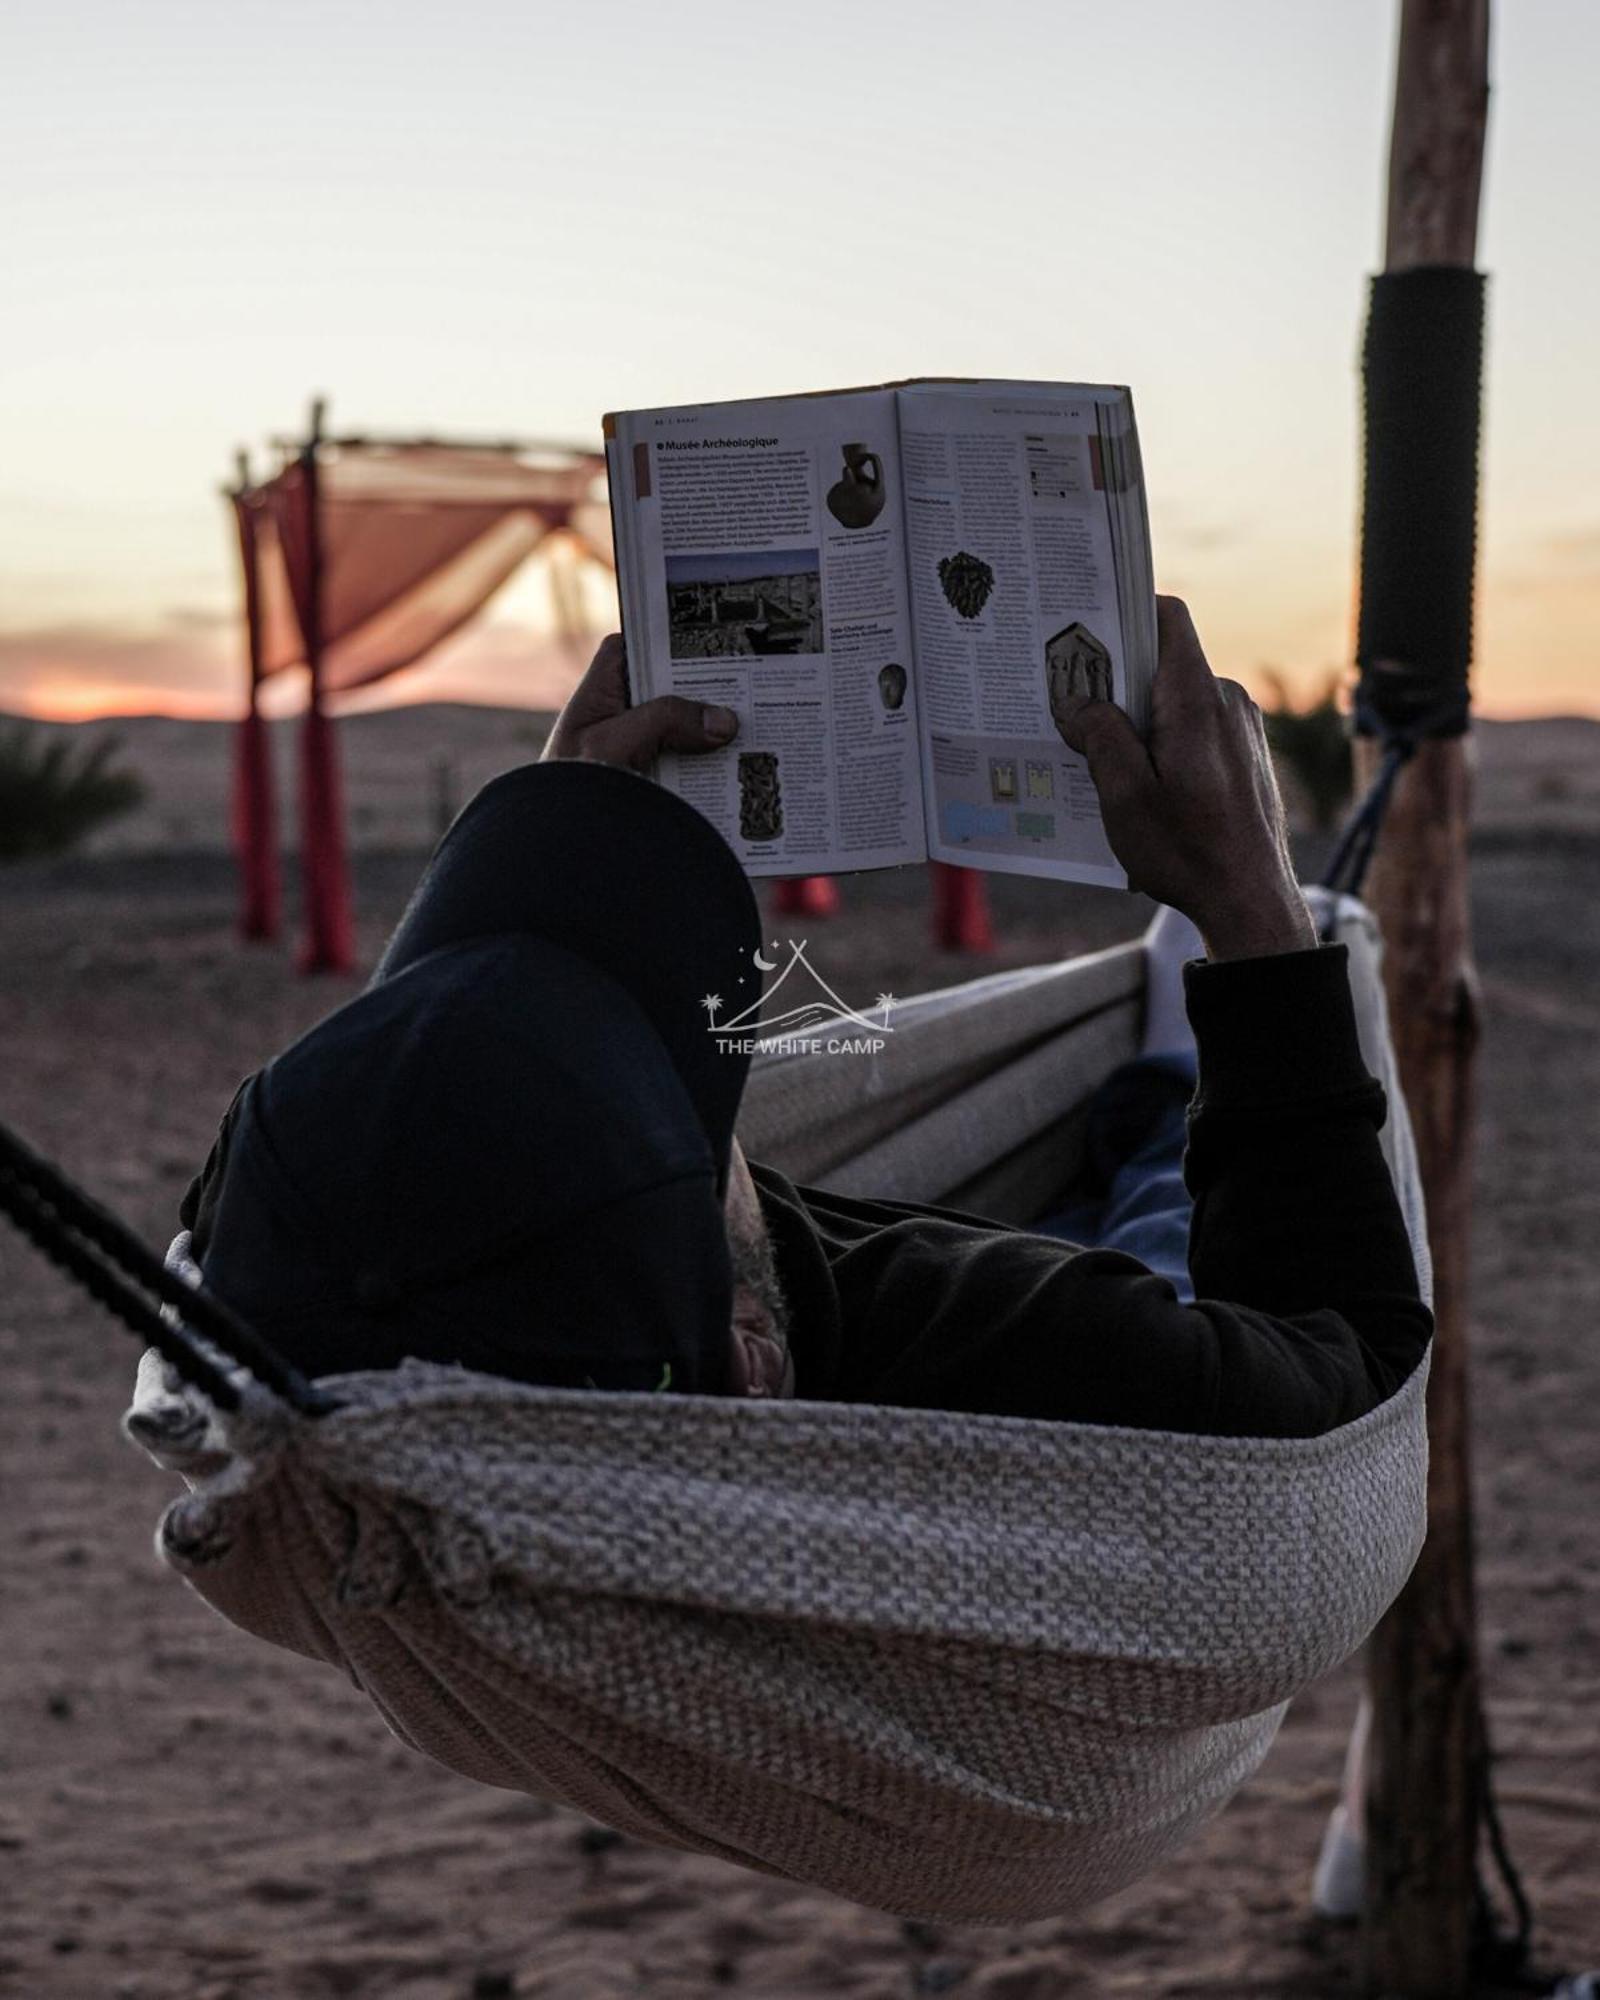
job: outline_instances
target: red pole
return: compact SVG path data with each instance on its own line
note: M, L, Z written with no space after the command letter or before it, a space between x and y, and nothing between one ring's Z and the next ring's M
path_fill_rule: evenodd
M933 929L935 945L940 949L969 954L983 954L993 951L995 943L985 880L981 872L949 864L931 863L933 895Z
M303 721L301 779L302 821L302 863L305 935L300 961L301 972L350 972L354 967L353 923L340 782L332 724L325 712L322 679L322 530L318 485L317 450L321 435L323 407L320 401L313 405L311 434L301 458L308 543L304 641L310 682L308 707Z
M775 915L825 918L836 913L840 904L839 892L833 880L826 876L810 876L801 878L779 878L774 885L772 908Z

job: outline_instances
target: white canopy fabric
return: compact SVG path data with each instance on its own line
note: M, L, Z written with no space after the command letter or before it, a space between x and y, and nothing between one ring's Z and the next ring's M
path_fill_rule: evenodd
M316 624L321 690L330 694L368 684L411 664L470 618L530 554L557 536L568 549L609 568L613 563L603 457L589 453L355 441L318 445L314 478L318 536L310 533L311 483L304 460L294 459L273 478L236 496L258 593L259 632L254 671L258 681L307 662L309 629ZM311 602L313 561L316 569L314 621Z

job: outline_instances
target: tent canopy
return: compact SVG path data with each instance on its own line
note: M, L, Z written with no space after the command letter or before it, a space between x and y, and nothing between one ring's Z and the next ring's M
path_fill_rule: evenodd
M261 483L252 482L242 453L237 483L228 493L241 544L249 683L236 763L234 825L244 887L241 930L252 939L276 935L282 910L272 772L257 696L262 682L299 666L310 670L301 759L301 823L307 970L350 970L354 961L348 861L327 697L372 684L414 663L470 619L530 555L548 554L557 616L569 633L583 626L580 566L587 560L614 569L603 454L567 446L324 437L320 399L304 442L280 442L281 469Z
M244 485L233 495L246 573L253 678L256 683L297 666L315 664L322 694L355 689L410 665L469 619L532 552L556 538L567 552L613 566L602 457L564 448L378 442L361 438L319 442L313 459L302 453L260 485Z

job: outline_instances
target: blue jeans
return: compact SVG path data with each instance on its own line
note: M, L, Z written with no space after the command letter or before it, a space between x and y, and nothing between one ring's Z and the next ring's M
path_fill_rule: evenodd
M1172 1283L1182 1302L1195 1298L1187 1260L1192 1204L1182 1178L1187 1108L1196 1081L1196 1064L1192 1053L1139 1058L1118 1068L1101 1084L1089 1101L1083 1188L1069 1203L1032 1223L1033 1231L1089 1247L1112 1248L1126 1252Z

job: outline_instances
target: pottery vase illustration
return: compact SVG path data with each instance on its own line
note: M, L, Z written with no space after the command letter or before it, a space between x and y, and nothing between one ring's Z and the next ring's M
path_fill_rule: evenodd
M863 443L847 443L842 448L844 467L842 475L825 496L829 513L846 529L855 530L869 526L883 509L887 495L881 460L878 454Z

